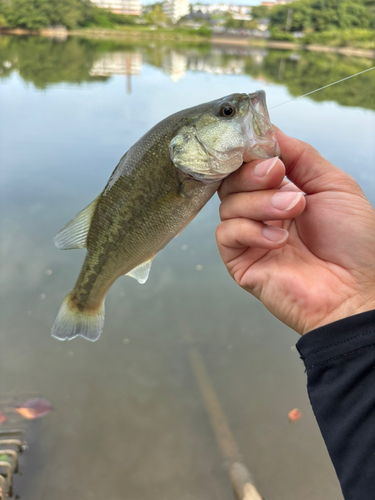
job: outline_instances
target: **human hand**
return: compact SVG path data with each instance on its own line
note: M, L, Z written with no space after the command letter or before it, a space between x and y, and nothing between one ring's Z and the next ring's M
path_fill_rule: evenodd
M354 179L326 160L310 145L286 135L277 129L282 161L276 158L264 161L254 161L244 165L224 180L219 190L221 223L216 230L217 243L222 258L229 272L238 284L258 298L280 320L301 334L334 321L375 308L375 211ZM285 175L291 182L283 180Z

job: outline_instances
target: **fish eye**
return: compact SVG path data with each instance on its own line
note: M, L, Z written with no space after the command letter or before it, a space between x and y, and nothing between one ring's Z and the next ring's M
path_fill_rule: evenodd
M233 106L229 105L223 105L220 109L220 115L226 118L229 118L234 116L235 114L235 109Z

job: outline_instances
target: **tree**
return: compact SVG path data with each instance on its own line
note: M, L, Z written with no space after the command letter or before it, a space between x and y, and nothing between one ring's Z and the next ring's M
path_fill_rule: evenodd
M161 5L162 4L158 3L153 6L153 7L151 11L145 15L145 19L148 23L153 25L160 26L168 24L170 21L169 19L163 10Z
M258 19L265 18L269 17L270 10L267 6L259 5L261 6L256 6L252 7L251 14L253 18Z
M348 29L357 27L374 29L375 25L375 11L374 0L300 0L290 4L277 6L271 9L269 14L271 27L276 27L283 31L287 25L288 12L291 12L291 16L290 31L304 31L308 30L312 31L321 32L334 29Z
M230 14L228 14L227 18L224 24L224 27L227 29L241 29L243 26L243 21L234 19L232 15Z
M74 28L82 24L90 12L93 7L88 0L2 0L1 13L6 20L7 26L12 27L18 27L36 30L56 25L63 25L69 28Z

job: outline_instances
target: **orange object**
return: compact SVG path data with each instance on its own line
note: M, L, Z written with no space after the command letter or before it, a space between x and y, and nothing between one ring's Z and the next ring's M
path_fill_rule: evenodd
M2 425L7 419L7 418L1 410L0 411L0 425Z
M292 410L288 413L288 418L290 422L292 422L300 419L302 415L302 414L299 409L296 408Z
M15 411L27 419L32 419L41 418L46 415L53 409L49 402L44 399L40 398L34 398L16 406Z

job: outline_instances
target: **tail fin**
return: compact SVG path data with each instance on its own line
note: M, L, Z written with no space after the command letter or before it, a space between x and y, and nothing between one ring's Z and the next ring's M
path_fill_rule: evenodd
M98 340L103 330L104 322L104 300L101 307L97 312L79 311L72 303L70 299L70 294L68 294L62 304L52 328L52 336L60 340L71 340L80 335L84 338L93 342Z

